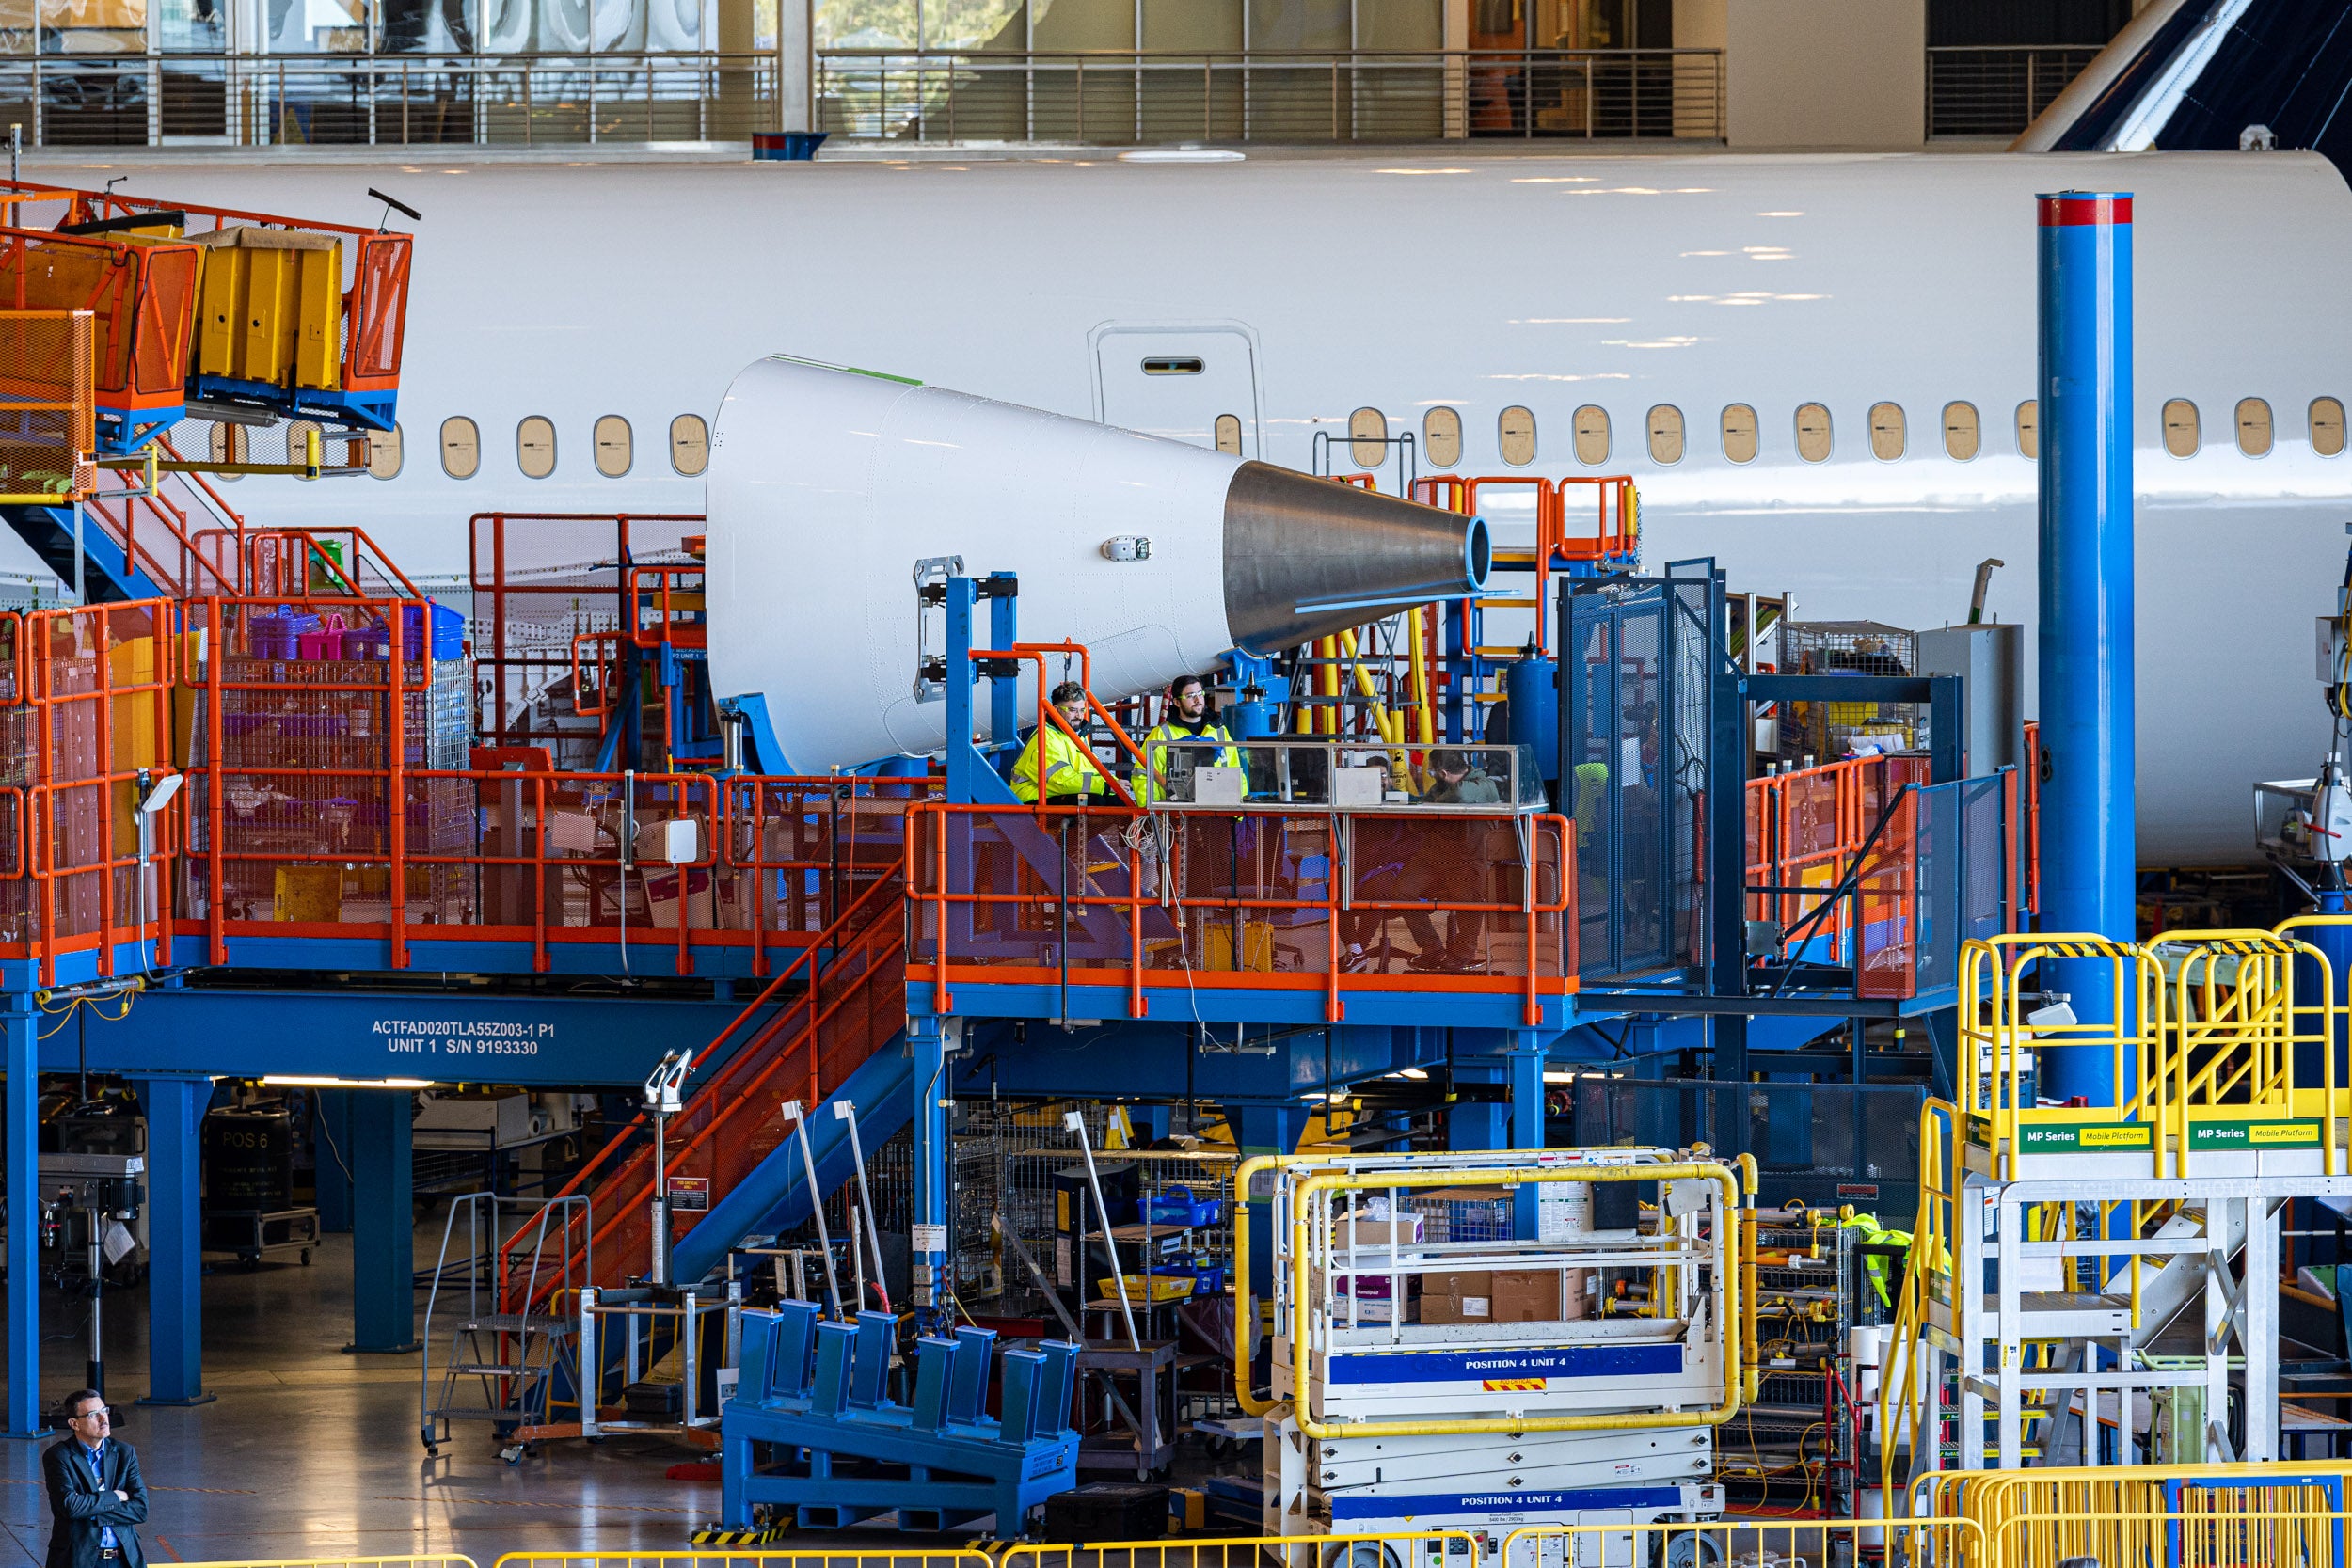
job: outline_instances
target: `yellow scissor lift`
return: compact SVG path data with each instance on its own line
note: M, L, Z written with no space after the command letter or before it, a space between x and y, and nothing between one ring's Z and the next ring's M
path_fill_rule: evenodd
M2278 1278L2280 1208L2290 1198L2352 1196L2351 1110L2334 1063L2346 1015L2329 962L2304 934L2330 917L2301 917L2272 930L2178 931L2132 944L2090 935L2010 934L1964 944L1959 996L1959 1101L1929 1101L1921 1120L1921 1206L1882 1396L1887 1412L1881 1479L1891 1484L1905 1449L1914 1481L1939 1469L2015 1468L2026 1461L2099 1464L2099 1444L2082 1441L2087 1425L2135 1431L2143 1398L2169 1409L2174 1460L2275 1460L2279 1451L2277 1291L2241 1286ZM2122 1089L2113 1106L2044 1105L2035 1093L2040 1070L2056 1052L2100 1052ZM2065 964L2073 992L2063 1006L2049 1006L2047 964ZM2227 1416L2233 1394L2245 1418L2242 1447L2232 1442ZM2322 1064L2298 1079L2297 1048Z

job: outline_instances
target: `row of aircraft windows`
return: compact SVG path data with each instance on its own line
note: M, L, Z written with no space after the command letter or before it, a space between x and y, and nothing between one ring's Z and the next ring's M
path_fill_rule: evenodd
M1429 409L1422 420L1422 455L1434 467L1454 468L1463 458L1463 422L1458 410L1441 406ZM1941 410L1941 439L1946 455L1962 462L1977 458L1985 441L1980 413L1973 404L1953 401ZM1661 467L1677 464L1686 454L1685 414L1674 404L1659 404L1647 411L1645 432L1648 457ZM1571 415L1571 442L1576 460L1592 467L1609 463L1613 448L1611 417L1604 408L1587 404ZM1868 448L1873 457L1885 462L1902 458L1911 445L1906 416L1901 405L1888 402L1872 404L1867 417ZM1738 465L1752 462L1759 451L1759 420L1755 406L1738 403L1723 409L1719 421L1723 457ZM1532 410L1515 404L1498 415L1496 444L1506 465L1526 466L1537 457L1536 419ZM1806 462L1826 462L1835 449L1832 415L1821 403L1804 403L1794 411L1794 450ZM2194 457L2203 442L2199 409L2189 399L2166 401L2161 411L2163 445L2173 457ZM2243 454L2256 458L2269 453L2275 438L2271 405L2261 398L2246 398L2234 406L2235 445ZM1348 434L1354 462L1365 468L1378 468L1387 455L1388 419L1380 410L1365 406L1351 414ZM2335 397L2312 401L2306 414L2310 444L2316 454L2333 458L2345 451L2345 406ZM2026 458L2038 457L2037 402L2029 399L2015 407L2012 423L2015 450ZM1240 451L1240 420L1229 414L1216 420L1216 444L1220 451Z
M480 471L482 457L480 429L472 419L453 416L440 426L439 450L442 470L453 479L469 480ZM620 415L599 417L593 428L593 455L597 473L610 478L625 477L634 465L633 437L629 422ZM555 427L550 420L533 415L518 422L516 439L516 462L521 472L534 480L550 476L556 467L557 446ZM699 416L685 413L670 421L668 462L675 474L699 477L707 466L709 440L707 423ZM372 476L389 481L405 467L403 431L397 424L393 430L365 436L365 464ZM255 462L246 428L215 422L210 436L211 456L216 462ZM305 462L308 437L317 427L307 421L292 421L284 427L286 462ZM348 461L357 462L362 454L354 449ZM331 467L337 461L330 451L326 459Z

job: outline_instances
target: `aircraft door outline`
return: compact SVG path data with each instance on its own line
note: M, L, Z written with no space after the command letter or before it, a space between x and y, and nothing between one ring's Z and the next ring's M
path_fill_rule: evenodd
M1238 456L1249 459L1263 457L1259 346L1255 330L1239 321L1161 324L1113 322L1095 326L1089 335L1095 420L1216 450L1229 450L1218 437L1233 433L1227 417L1238 421Z

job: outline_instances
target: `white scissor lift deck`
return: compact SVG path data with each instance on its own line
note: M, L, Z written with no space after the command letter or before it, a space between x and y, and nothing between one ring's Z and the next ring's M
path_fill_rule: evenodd
M1267 1411L1265 1528L1273 1535L1449 1530L1475 1535L1491 1554L1522 1527L1566 1524L1631 1526L1717 1517L1723 1494L1711 1481L1714 1427L1737 1411L1742 1376L1737 1175L1703 1151L1605 1148L1288 1159L1273 1164L1273 1408ZM1522 1542L1509 1568L1634 1565L1631 1529ZM1677 1568L1711 1563L1717 1543L1695 1534L1645 1537ZM1485 1322L1464 1301L1488 1303Z

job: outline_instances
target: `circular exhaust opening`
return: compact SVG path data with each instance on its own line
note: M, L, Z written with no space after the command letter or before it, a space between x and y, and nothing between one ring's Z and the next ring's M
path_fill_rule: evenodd
M1473 516L1470 520L1466 538L1466 562L1472 589L1484 589L1488 575L1490 563L1490 542L1487 527L1483 518Z

